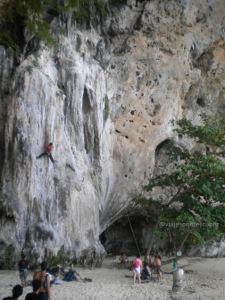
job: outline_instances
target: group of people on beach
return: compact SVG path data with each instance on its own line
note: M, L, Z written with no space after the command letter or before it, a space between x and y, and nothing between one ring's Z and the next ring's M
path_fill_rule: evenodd
M153 270L156 272L158 281L161 281L162 277L162 269L161 271L162 260L161 256L158 254L154 256L154 258L153 260L151 256L147 256L144 266L140 256L138 254L132 264L133 278L135 284L137 279L140 284L142 281L146 282L150 281L152 278Z
M22 295L24 291L24 287L31 286L33 291L25 296L25 300L51 300L51 287L53 284L58 285L62 284L62 280L68 282L76 280L77 281L87 282L91 282L93 280L89 278L81 278L80 274L73 268L73 264L68 263L64 268L58 265L49 267L45 261L40 264L40 270L34 271L33 276L33 281L27 280L28 275L30 266L29 262L26 258L25 254L22 251L20 260L18 263L19 276L22 283L13 287L12 292L12 296L6 297L1 300L16 300ZM63 276L61 281L60 276Z
M34 272L33 276L33 280L28 284L27 279L28 274L29 262L26 258L25 254L22 251L20 260L18 263L19 274L21 282L21 285L16 285L12 290L12 296L6 297L1 300L16 300L23 294L23 290L27 285L31 285L33 289L33 291L25 296L25 300L51 300L51 288L52 280L51 275L48 271L46 262L42 262L40 265L40 270ZM137 255L132 264L133 280L134 283L148 282L154 280L155 280L153 274L156 274L156 279L159 283L162 278L162 272L161 268L162 264L162 260L161 255L157 254L153 256L155 257L147 256L143 265L140 255ZM80 275L75 271L71 272L64 273L65 277L63 280L68 281L71 281L71 278L68 279L67 277L75 274L74 280L79 279ZM124 253L120 258L120 264L129 264L128 258ZM54 275L54 270L50 272Z
M41 267L39 271L35 271L33 277L33 279L31 283L33 291L25 296L25 300L51 300L50 287L50 277L47 271L47 266L46 262L42 262L40 266ZM24 288L27 284L27 281L29 262L26 258L25 254L23 252L21 255L21 259L18 264L20 278L21 280L21 285L17 285L13 287L12 292L12 296L6 297L1 300L17 300L23 293Z

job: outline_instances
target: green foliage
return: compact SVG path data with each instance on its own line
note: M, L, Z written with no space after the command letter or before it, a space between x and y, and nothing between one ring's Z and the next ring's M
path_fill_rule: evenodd
M47 262L48 260L48 265L51 266L63 265L67 264L71 264L73 261L69 255L65 250L63 246L62 246L60 250L58 251L57 255L53 256L49 258L48 258Z
M110 112L109 100L107 94L104 98L104 120L106 121L108 119Z
M51 9L56 8L57 0L45 1L47 0L37 0L33 1L29 0L13 0L11 1L7 1L2 5L1 18L2 20L0 28L2 33L0 36L0 44L3 44L6 48L11 48L14 52L17 57L23 49L26 42L25 35L25 29L28 36L39 38L48 44L54 43L50 33L50 26L46 19L46 13L50 7Z
M32 253L31 255L30 253L29 260L29 268L32 270L36 270L39 266L40 263L38 263L39 255L38 253Z
M154 187L161 187L162 191L169 188L173 191L173 194L167 203L159 205L162 199L156 199L140 197L134 201L141 206L155 217L155 222L158 226L157 230L157 234L168 238L172 237L177 247L200 244L210 239L221 235L225 229L225 165L224 161L225 149L225 119L205 119L203 126L195 126L188 120L184 119L178 122L179 128L175 130L180 134L193 138L196 142L201 144L201 148L206 150L192 152L187 149L182 149L174 146L170 148L169 156L175 161L175 166L168 175L168 173L160 175L150 180L144 190L152 191Z
M109 0L109 4L112 5L122 5L127 3L127 0Z
M96 13L96 11L99 15L103 16L106 14L107 10L107 1L103 0L68 0L66 4L65 5L64 9L70 11L74 11L76 16L79 17L83 17L88 18L92 17L92 13Z
M0 44L6 47L7 48L11 49L16 54L18 54L20 50L19 47L17 39L10 31L11 30L2 29L5 31L1 31L0 34Z
M33 67L32 65L27 65L26 67L26 71L30 74L28 75L32 75Z
M38 51L37 51L33 53L31 63L28 65L27 65L25 69L26 69L26 70L29 74L30 76L32 73L34 68L38 68L39 66L39 55Z
M8 244L10 245L6 246L4 254L4 264L3 268L6 269L13 269L15 266L15 261L14 263L13 258L15 250L14 246L12 244Z
M25 37L25 30L26 32L26 37L35 38L39 39L49 46L56 46L57 44L55 39L51 33L51 20L55 17L67 12L69 12L73 14L76 21L88 19L89 20L96 18L98 16L102 17L107 14L108 4L106 0L72 0L64 1L62 5L58 0L12 0L10 1L5 1L1 7L0 40L0 44L13 50L14 53L17 57L22 52L25 45L28 42Z
M197 142L201 143L215 147L219 147L219 150L223 152L218 152L221 154L225 154L225 138L224 134L225 130L225 119L216 119L212 118L208 119L207 120L205 116L205 121L204 125L198 126L193 125L190 120L184 119L180 120L177 124L181 127L177 129L178 133L186 135L195 139L196 139Z

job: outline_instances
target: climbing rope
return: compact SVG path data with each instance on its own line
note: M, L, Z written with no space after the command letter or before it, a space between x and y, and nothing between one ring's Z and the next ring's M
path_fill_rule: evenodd
M133 237L134 241L135 241L136 247L140 256L141 256L140 249L138 245L138 243L133 229L129 216L127 215L128 220L129 224Z

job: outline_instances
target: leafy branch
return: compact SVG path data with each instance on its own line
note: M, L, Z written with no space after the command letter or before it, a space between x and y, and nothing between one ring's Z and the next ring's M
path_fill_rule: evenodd
M28 43L34 39L40 40L49 46L56 46L57 43L51 31L51 22L56 17L70 14L76 22L88 20L90 22L99 17L102 18L108 13L110 3L106 0L67 0L63 1L55 0L13 0L7 1L7 0L1 3L1 10L0 15L1 19L0 24L0 44L13 51L16 58L21 54Z
M150 179L148 184L144 187L144 191L152 192L155 187L160 188L165 197L169 187L172 195L167 201L163 200L161 196L155 199L151 197L140 196L134 199L135 203L149 214L149 219L153 218L157 228L156 234L168 239L173 238L174 249L201 243L224 233L225 223L225 165L223 157L225 144L225 119L205 119L203 125L199 126L193 125L189 120L183 119L178 122L179 127L176 130L177 133L184 135L203 145L205 149L210 146L213 151L207 152L198 150L194 152L184 148L177 147L172 143L168 154L173 163L169 171L154 178ZM160 223L165 225L160 227Z

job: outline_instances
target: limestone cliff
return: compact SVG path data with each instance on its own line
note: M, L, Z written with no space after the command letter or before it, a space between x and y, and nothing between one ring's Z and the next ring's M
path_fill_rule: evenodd
M25 247L32 253L44 254L45 248L55 253L62 247L79 257L83 249L93 247L99 252L103 251L98 236L109 226L129 210L129 200L140 192L142 185L154 171L155 161L155 150L163 141L174 138L173 130L176 121L184 115L198 122L202 113L222 113L225 107L225 11L224 0L196 0L140 1L128 0L126 4L114 6L101 25L87 29L75 26L72 22L68 22L67 32L56 35L60 45L57 52L42 45L36 52L27 56L19 65L15 65L9 52L0 47L0 94L1 98L0 109L0 243L1 249L10 244L18 251ZM36 159L48 142L53 142L55 165L46 157ZM57 33L60 21L54 20L52 26Z

